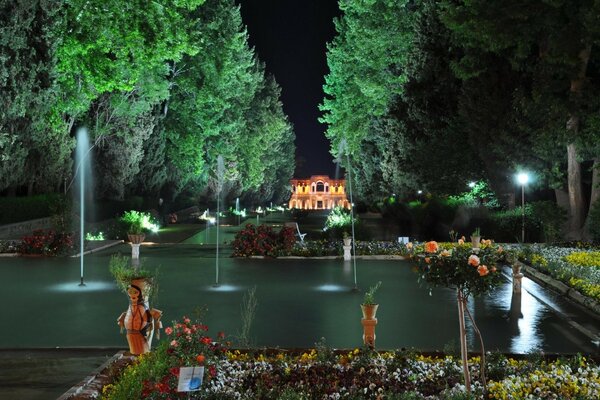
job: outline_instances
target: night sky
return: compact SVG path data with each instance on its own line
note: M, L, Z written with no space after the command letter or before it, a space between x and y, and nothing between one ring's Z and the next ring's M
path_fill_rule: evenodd
M326 60L326 43L331 41L335 34L333 18L340 15L336 0L236 0L241 6L242 19L248 30L250 43L255 49L260 60L266 63L266 71L273 74L282 89L282 99L284 110L293 124L296 137L296 159L298 163L295 178L303 178L315 174L327 174L333 178L336 171L329 150L329 141L323 136L327 126L318 122L321 112L317 109L323 98L324 77L328 72Z

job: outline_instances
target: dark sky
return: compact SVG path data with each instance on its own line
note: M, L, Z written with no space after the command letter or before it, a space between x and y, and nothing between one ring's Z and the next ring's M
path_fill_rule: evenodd
M293 124L296 137L296 157L306 161L296 171L296 178L307 177L314 174L327 174L333 178L335 172L335 166L329 153L329 142L324 135L326 126L318 122L318 118L321 114L318 107L324 96L323 91L324 77L328 70L326 62L326 43L331 41L335 34L333 18L340 15L336 0L236 0L241 6L242 19L248 30L250 43L266 66L267 71L273 74L282 89L282 99L284 110Z

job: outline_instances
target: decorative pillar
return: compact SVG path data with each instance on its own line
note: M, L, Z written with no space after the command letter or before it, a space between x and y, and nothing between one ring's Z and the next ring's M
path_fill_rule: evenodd
M347 261L351 260L351 250L352 246L350 244L348 245L343 245L344 255L344 260Z
M132 249L132 259L139 259L140 248L140 244L139 243L135 244L136 243L131 243Z
M524 276L521 272L521 267L520 263L516 262L512 267L513 273L513 293L517 293L520 294L522 290L522 279Z
M139 258L140 249L140 245L144 240L146 235L142 234L128 234L128 238L132 247L132 260L140 259Z

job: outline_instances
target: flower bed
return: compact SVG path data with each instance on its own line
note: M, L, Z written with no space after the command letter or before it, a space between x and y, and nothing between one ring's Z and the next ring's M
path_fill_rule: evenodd
M534 268L559 280L582 293L600 302L600 252L591 250L583 250L580 248L535 245L531 247L530 253L525 254L525 261Z
M565 399L591 399L600 397L600 366L582 356L548 361L540 357L518 360L507 358L500 354L488 354L487 373L489 377L487 396L479 380L479 361L477 357L470 359L471 374L474 378L471 397L465 394L462 382L462 368L460 360L451 356L432 357L408 352L378 352L370 350L334 351L323 346L303 353L291 354L285 351L257 352L244 352L228 350L220 334L215 341L207 335L207 327L184 318L183 322L165 330L169 336L154 352L141 356L123 372L118 380L104 387L103 398L109 400L138 398L151 399L188 398L188 393L177 393L178 367L204 365L204 381L199 391L190 393L190 398L206 399L490 399L556 398Z

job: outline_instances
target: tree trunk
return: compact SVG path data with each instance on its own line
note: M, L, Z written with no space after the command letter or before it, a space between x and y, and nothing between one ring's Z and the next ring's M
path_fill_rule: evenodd
M568 181L569 207L570 211L569 216L569 231L566 235L572 239L580 239L582 236L582 229L585 217L584 200L582 191L581 176L581 166L577 159L577 151L574 143L579 131L580 121L579 117L574 111L570 115L566 125L566 129L569 134L570 139L567 148L568 166L567 177ZM576 77L571 80L570 91L576 97L582 96L582 88L584 84L586 76L586 72L592 46L588 45L579 52L580 65L580 69Z
M577 154L575 144L572 143L567 146L568 164L568 186L569 206L570 210L569 217L569 229L568 236L572 239L581 239L583 223L584 223L584 202L581 181L581 166L577 159Z
M589 204L588 215L585 226L589 228L591 221L589 221L589 212L591 212L592 208L597 201L600 201L600 159L595 159L592 166L592 182L591 195ZM587 228L585 228L584 235L585 239L591 239Z
M460 290L457 290L457 297L459 320L459 332L460 336L461 356L466 391L469 393L471 392L470 375L468 367L468 347L466 337L466 332L465 323L464 312L466 305L466 300Z

